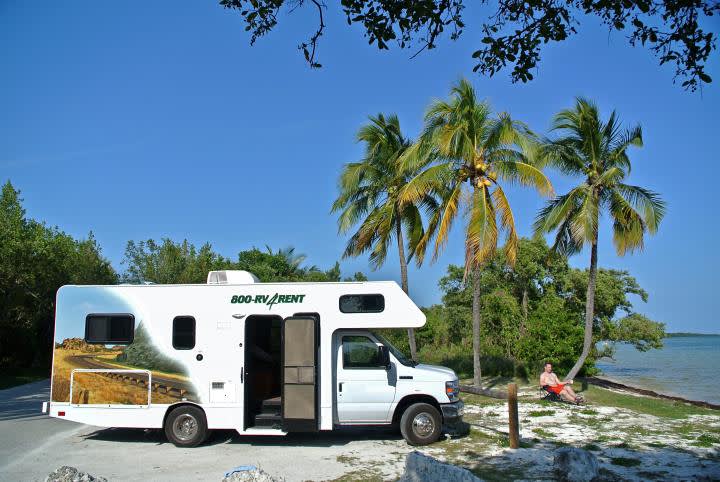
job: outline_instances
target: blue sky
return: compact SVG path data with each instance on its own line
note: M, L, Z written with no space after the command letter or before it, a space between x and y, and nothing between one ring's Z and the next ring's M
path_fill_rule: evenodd
M312 10L281 14L278 29L251 48L239 16L210 2L115 2L32 2L5 0L0 5L0 176L22 190L28 214L80 237L93 230L107 257L119 268L127 240L167 237L211 243L226 257L253 246L294 247L312 263L327 268L340 258L345 240L337 234L335 218L329 214L342 164L359 159L363 150L353 137L370 113L396 112L407 135L418 135L424 110L431 99L447 96L451 83L466 75L497 111L506 111L544 133L554 112L571 105L575 95L592 97L606 114L614 107L626 123L643 125L645 146L630 153L634 166L630 182L659 191L670 205L659 234L648 240L642 253L618 259L612 248L608 223L600 233L600 265L629 270L651 295L647 305L637 300L637 310L667 324L670 330L718 332L715 284L720 264L715 244L718 237L716 185L719 167L717 115L720 111L720 94L716 83L693 95L672 84L672 67L660 67L647 50L629 47L623 36L586 21L579 36L545 50L535 82L513 85L505 71L492 79L473 74L471 53L479 47L479 29L470 27L458 42L442 42L440 47L410 60L411 51L378 52L333 8L327 14L327 31L319 50L322 70L310 71L295 47L314 27ZM439 301L437 283L448 263L462 264L462 232L458 223L446 250L436 264L410 269L411 296L422 306ZM542 200L533 192L513 188L511 199L521 234L527 234ZM365 258L341 262L344 274L365 270L372 279L400 279L397 264L392 256L384 268L371 273ZM551 173L556 189L563 193L572 181ZM717 54L707 72L719 82ZM586 267L588 260L585 253L572 258L574 266ZM480 18L482 11L469 11L467 19Z

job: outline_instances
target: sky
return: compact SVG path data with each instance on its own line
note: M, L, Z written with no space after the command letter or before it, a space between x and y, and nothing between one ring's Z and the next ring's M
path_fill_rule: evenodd
M720 168L717 146L720 97L717 82L691 94L673 82L673 66L661 66L647 49L630 47L622 33L611 33L595 21L583 21L580 35L544 49L534 82L513 85L507 71L490 78L472 73L472 52L479 48L481 35L476 23L489 13L475 8L466 12L468 28L458 42L442 41L438 48L411 59L412 50L379 51L367 43L358 27L349 27L333 2L326 14L327 29L319 47L320 70L309 70L296 45L313 33L315 18L310 8L281 13L277 29L251 46L238 12L224 10L214 2L134 1L108 3L84 1L63 2L2 0L0 6L0 181L10 180L21 191L28 216L56 226L78 238L93 232L107 257L119 271L127 241L166 237L201 244L208 240L219 253L233 258L243 249L292 246L307 256L307 263L329 269L341 257L347 237L339 235L330 207L337 194L337 179L344 163L361 160L363 150L354 135L370 114L397 112L406 136L415 137L420 131L425 108L434 99L447 97L452 83L465 76L497 112L506 111L545 134L556 111L572 106L575 96L586 96L598 103L605 117L615 108L627 127L641 123L645 146L630 152L633 170L628 182L660 192L669 205L658 234L646 240L645 251L620 258L614 252L608 220L601 224L598 261L602 267L628 270L650 294L647 304L635 298L635 310L667 325L668 330L719 333L716 282L719 269L716 182ZM410 294L419 306L440 302L437 283L450 263L463 264L463 223L457 223L446 249L436 263L410 268ZM530 234L533 217L545 201L532 191L512 187L509 194L521 236ZM400 279L397 258L390 255L385 266L372 272L365 257L340 261L344 275L365 271L371 279ZM563 193L577 181L549 172L557 191ZM717 52L706 69L709 75L720 80L720 63ZM573 266L585 268L590 260L586 251L570 259Z

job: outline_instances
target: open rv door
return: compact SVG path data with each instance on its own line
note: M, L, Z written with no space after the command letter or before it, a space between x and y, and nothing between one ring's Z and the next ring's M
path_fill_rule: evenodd
M319 324L316 316L294 316L284 319L282 331L283 376L282 385L282 426L284 432L314 432L318 430L318 416L317 389L318 369L317 358L319 338Z

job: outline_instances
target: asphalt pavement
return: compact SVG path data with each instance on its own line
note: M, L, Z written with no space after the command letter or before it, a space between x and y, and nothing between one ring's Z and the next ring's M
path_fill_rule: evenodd
M401 468L404 456L411 448L395 433L384 430L355 430L340 432L322 432L318 434L293 434L283 437L242 436L233 431L216 431L207 443L199 447L186 449L178 448L167 442L162 431L137 429L105 429L49 417L41 413L42 402L49 399L49 379L0 391L0 481L43 481L48 474L60 466L69 465L96 476L102 476L112 481L198 480L219 481L225 472L240 465L255 465L272 475L290 480L331 480L358 469L365 462L373 464L386 458L388 474L393 475Z

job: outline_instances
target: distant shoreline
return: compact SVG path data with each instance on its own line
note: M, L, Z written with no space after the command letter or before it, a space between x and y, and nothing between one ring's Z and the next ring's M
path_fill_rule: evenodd
M673 332L671 333L666 333L665 338L671 338L692 337L720 337L720 334L697 333L683 332Z

